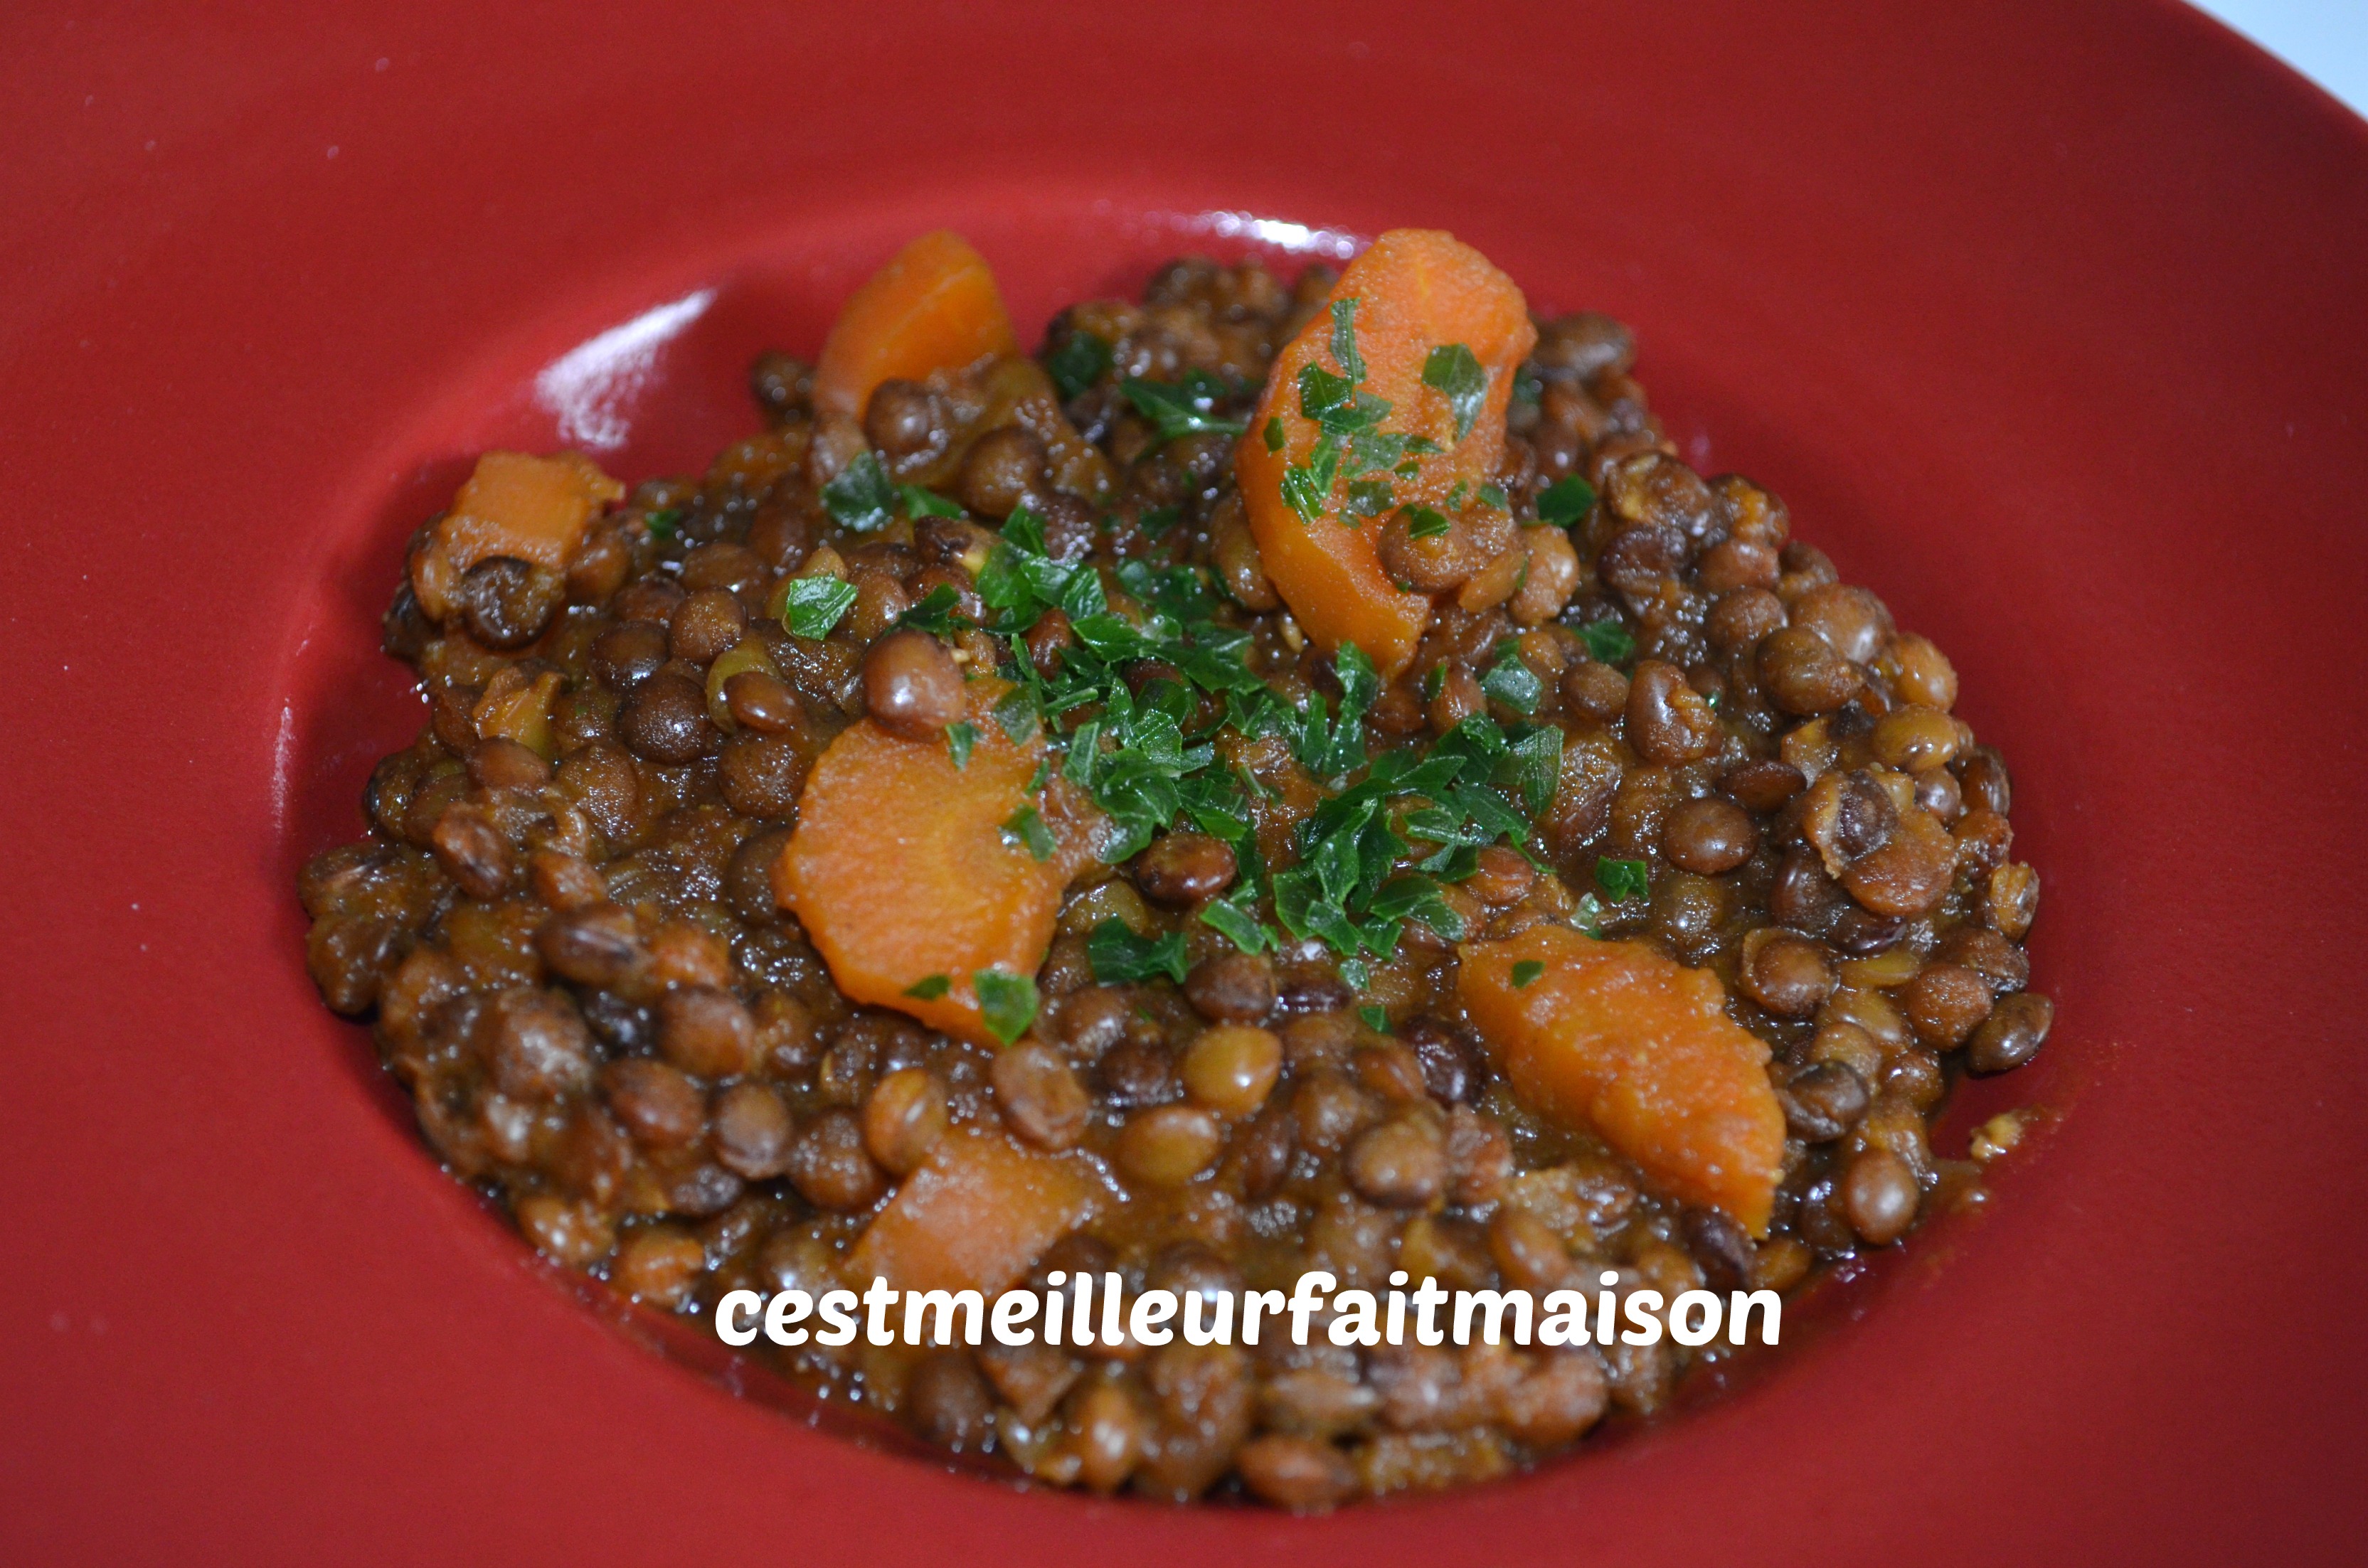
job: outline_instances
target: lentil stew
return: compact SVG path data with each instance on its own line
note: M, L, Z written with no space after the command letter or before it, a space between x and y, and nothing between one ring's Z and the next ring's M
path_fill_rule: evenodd
M1305 1268L1377 1290L1397 1270L1452 1288L1794 1289L1980 1193L1980 1164L2014 1142L1993 1126L1958 1160L1930 1142L1951 1081L2029 1062L2053 1023L2023 954L2039 879L2013 857L2008 767L1960 719L1951 662L1792 532L1783 502L1744 479L1692 472L1651 415L1627 329L1599 314L1535 318L1514 283L1445 234L1393 230L1340 273L1176 261L1136 300L1074 304L1022 355L985 260L951 234L926 235L857 294L814 365L768 353L751 378L767 426L696 477L620 484L583 456L492 453L413 544L384 643L419 675L429 722L370 779L367 836L305 867L311 971L330 1007L368 1017L433 1150L550 1257L658 1311L705 1313L730 1290L821 1291L872 1277L993 1288L1115 1271L1128 1291L1285 1288ZM1713 1346L1348 1347L1311 1345L750 1348L799 1383L879 1411L932 1443L1048 1483L1181 1500L1239 1495L1296 1509L1491 1478L1572 1445L1608 1416L1647 1417L1733 1351Z

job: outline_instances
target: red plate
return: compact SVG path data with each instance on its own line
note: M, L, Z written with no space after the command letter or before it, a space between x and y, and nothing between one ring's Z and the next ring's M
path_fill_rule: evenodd
M827 16L684 4L595 12L424 4L401 21L291 6L276 26L200 5L11 15L0 77L0 461L14 538L0 581L7 1204L0 1290L0 1555L16 1562L678 1561L1573 1563L2338 1561L2361 1540L2367 1242L2358 1197L2362 826L2362 506L2368 487L2368 128L2213 25L2169 4L1755 6L957 7L878 1ZM845 1444L666 1364L589 1313L427 1156L355 1029L322 1013L302 971L293 867L354 829L360 772L412 722L397 672L371 650L404 538L486 440L618 439L621 472L692 463L751 423L740 370L760 346L810 349L845 287L912 231L952 222L991 256L1023 322L1186 248L1329 240L1224 213L1354 232L1443 224L1488 251L1549 308L1601 307L1639 327L1645 378L1695 461L1756 474L1789 498L1802 531L1957 659L1971 719L2015 761L2022 853L2047 880L2035 959L2062 1021L2043 1062L1954 1113L2031 1100L2064 1114L1997 1176L1995 1200L1838 1294L1836 1324L1725 1403L1502 1486L1307 1521L1027 1494Z

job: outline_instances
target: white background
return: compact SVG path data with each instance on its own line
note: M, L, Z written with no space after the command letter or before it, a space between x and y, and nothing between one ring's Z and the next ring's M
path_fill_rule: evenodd
M2361 114L2368 116L2368 0L2193 0L2203 9L2281 59Z

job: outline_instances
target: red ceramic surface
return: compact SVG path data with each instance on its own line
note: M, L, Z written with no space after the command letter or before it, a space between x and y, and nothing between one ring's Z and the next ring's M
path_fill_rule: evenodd
M10 533L0 579L1 1157L0 1556L11 1562L1870 1563L2338 1562L2358 1550L2363 1504L2360 1040L2362 514L2368 471L2368 129L2213 25L2169 5L1644 5L970 7L878 2L859 7L577 6L14 6L0 23L0 463ZM426 1156L358 1030L322 1013L303 975L290 874L303 855L358 829L357 782L413 719L372 633L410 528L487 441L617 438L622 472L692 463L750 423L740 369L760 346L812 350L840 292L911 232L951 222L996 262L1023 327L1178 250L1294 237L1222 212L1365 233L1401 222L1452 227L1554 308L1601 307L1639 327L1645 378L1697 462L1751 472L1790 498L1800 529L1956 657L1971 717L2015 762L2021 850L2047 877L2035 959L2062 1021L2041 1064L1977 1096L2064 1110L1975 1221L1949 1223L1841 1294L1827 1331L1714 1408L1490 1490L1307 1520L1024 1494L835 1440L660 1359L588 1312Z

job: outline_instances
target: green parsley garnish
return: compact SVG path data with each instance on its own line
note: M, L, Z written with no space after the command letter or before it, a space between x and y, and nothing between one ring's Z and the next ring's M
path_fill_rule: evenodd
M1204 906L1200 914L1201 921L1225 937L1243 951L1252 953L1261 952L1275 945L1275 935L1253 915L1229 900L1214 900Z
M1039 1010L1039 994L1033 977L991 969L975 972L973 977L984 1023L990 1033L1006 1047L1015 1042L1031 1024Z
M1531 960L1517 961L1511 971L1511 982L1514 989L1525 989L1543 974L1545 967L1542 961Z
M1486 696L1525 716L1534 714L1544 691L1544 682L1520 658L1513 640L1508 638L1497 644L1496 659L1478 683Z
M1361 650L1353 643L1344 643L1335 660L1335 672L1343 691L1337 722L1321 693L1312 694L1300 714L1295 750L1301 763L1318 778L1334 778L1349 774L1366 761L1362 719L1381 692L1377 674Z
M1107 614L1108 603L1099 574L1087 563L1064 563L1049 558L1041 517L1024 505L1014 509L977 580L977 591L987 608L1000 613L987 630L1005 635L1027 631L1047 608L1059 608L1075 621Z
M1121 383L1121 391L1131 404L1155 425L1159 441L1165 443L1198 434L1238 436L1247 428L1242 422L1217 416L1212 410L1224 388L1203 372L1191 372L1183 386L1131 377Z
M1380 1006L1365 1006L1359 1009L1359 1017L1373 1032L1385 1034L1389 1033L1390 1017L1387 1008Z
M1001 830L1008 843L1025 847L1033 858L1040 863L1049 861L1057 849L1056 841L1036 808L1030 804L1024 804L1002 824Z
M946 735L951 757L957 769L965 768L974 747L977 737L976 728L966 722L958 722L946 727Z
M1460 442L1469 436L1485 401L1488 383L1486 372L1468 346L1458 343L1433 347L1426 358L1421 377L1423 383L1446 395L1455 421L1456 439Z
M1208 567L1132 559L1103 566L1052 559L1041 519L1022 507L1009 517L978 579L988 632L1010 638L1054 607L1068 615L1076 639L1049 675L1015 649L999 673L1014 688L996 711L997 723L1016 735L1044 736L1047 763L1099 806L1112 826L1100 855L1113 865L1133 858L1162 833L1190 827L1227 843L1237 861L1235 886L1200 911L1200 921L1245 951L1269 950L1283 940L1274 927L1323 941L1338 955L1344 976L1389 956L1408 922L1421 922L1450 941L1463 938L1465 926L1441 896L1442 881L1472 875L1480 846L1529 843L1558 777L1563 733L1553 724L1500 725L1484 714L1471 718L1425 754L1373 737L1367 718L1383 687L1370 662L1350 644L1334 661L1335 688L1286 704L1261 675L1250 634L1219 620L1223 594ZM1253 803L1272 791L1238 765L1219 760L1219 729L1277 740L1333 794L1296 826L1292 866L1273 872L1260 854ZM1314 468L1332 467L1314 498L1320 513L1341 465L1355 461L1355 425L1376 416L1377 398L1310 378L1319 422L1332 421ZM1096 971L1173 974L1185 950L1180 935L1141 938L1104 936ZM1114 613L1110 599L1122 591L1127 613Z
M1147 537L1156 540L1163 536L1181 519L1181 508L1174 505L1146 509L1137 517L1137 526Z
M1407 506L1405 511L1408 520L1408 535L1413 538L1435 537L1448 533L1452 525L1450 519L1443 514L1430 507L1417 504Z
M949 635L961 626L969 624L967 618L954 613L960 596L951 585L939 584L899 617L897 625L941 636Z
M1267 450L1270 453L1281 453L1286 442L1285 433L1279 415L1271 415L1264 427L1263 438Z
M1299 863L1271 878L1276 918L1295 936L1319 937L1347 959L1385 959L1394 949L1406 920L1419 920L1446 940L1461 939L1464 925L1440 895L1439 873L1469 865L1460 851L1509 838L1519 845L1531 834L1529 816L1545 809L1560 766L1562 731L1552 725L1520 726L1508 733L1484 715L1473 715L1421 757L1406 749L1385 752L1367 768L1361 780L1320 804L1297 830ZM1523 804L1518 807L1498 790L1512 790ZM1401 860L1412 858L1413 869L1400 870Z
M1350 517L1360 519L1382 516L1395 503L1392 487L1383 480L1360 480L1351 482L1347 488L1347 502L1344 509Z
M1340 372L1312 363L1303 366L1297 379L1301 413L1318 426L1317 441L1307 458L1286 468L1280 485L1284 498L1303 521L1311 525L1327 512L1333 487L1342 475L1344 460L1349 479L1395 467L1410 449L1409 437L1379 429L1393 409L1390 402L1362 389L1368 369L1356 343L1354 318L1357 301L1346 299L1332 306L1332 347ZM1378 492L1368 490L1351 503L1377 510L1353 510L1351 519L1378 515L1388 504L1378 500ZM1269 425L1269 449L1280 450L1280 430Z
M837 523L854 532L872 532L885 527L893 520L898 495L875 453L867 450L860 454L822 488L821 496L825 510Z
M1304 522L1311 525L1325 514L1333 483L1337 478L1339 455L1337 446L1326 447L1320 438L1317 449L1305 463L1291 465L1285 472L1281 482L1281 495Z
M794 636L815 640L826 637L854 603L859 593L852 583L828 575L790 580L784 589L783 628Z
M1645 859L1626 859L1605 857L1598 858L1595 868L1595 879L1606 896L1617 901L1645 896L1649 893L1649 866Z
M950 978L944 973L936 973L926 977L905 989L903 994L917 1000L929 1001L939 999L946 995L951 987Z
M651 511L643 515L644 526L652 537L662 540L671 539L676 535L682 512L681 508L666 507Z
M1107 984L1140 983L1163 973L1180 984L1188 973L1186 939L1181 932L1170 932L1156 937L1140 937L1121 921L1111 917L1099 922L1090 933L1087 945L1089 963L1097 982Z
M1047 355L1043 364L1063 401L1071 401L1091 388L1111 368L1113 354L1111 345L1094 334L1074 330L1059 347Z
M1493 483L1479 485L1474 494L1479 504L1491 509L1501 511L1509 510L1508 497L1501 486Z
M1334 355L1343 373L1351 383L1362 383L1367 378L1367 371L1356 341L1354 317L1360 302L1355 296L1332 301L1330 312L1333 324L1331 345Z
M1022 685L1006 695L994 706L993 714L998 725L1014 744L1024 745L1032 741L1042 730L1042 704L1033 690Z
M1635 651L1634 638L1617 619L1608 619L1582 626L1577 631L1591 657L1603 664L1620 664L1632 657Z
M1571 474L1547 487L1536 497L1539 518L1549 524L1566 527L1583 518L1595 502L1595 494L1591 485L1578 474Z
M958 504L924 486L913 484L902 484L897 487L897 494L907 517L916 518L926 517L958 518L965 515Z

